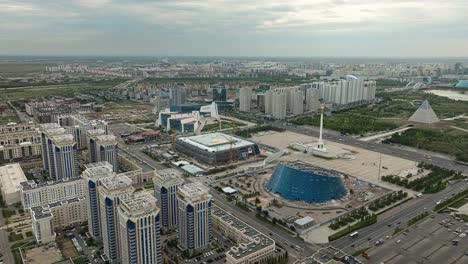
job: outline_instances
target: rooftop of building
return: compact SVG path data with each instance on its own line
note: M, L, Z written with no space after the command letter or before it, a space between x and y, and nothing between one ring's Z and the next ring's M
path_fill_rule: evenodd
M31 210L33 213L34 217L36 220L45 218L53 216L51 210L58 207L75 203L80 202L86 199L85 197L79 197L75 198L74 198L66 200L48 204L48 205L32 207Z
M104 188L108 190L113 190L126 189L131 187L132 182L130 178L126 176L121 174L116 174L118 175L106 177L101 179L101 183Z
M20 190L20 187L22 183L27 181L27 179L19 163L12 163L14 164L10 164L3 166L0 167L0 185L4 193L14 193Z
M255 254L256 252L274 244L273 240L264 234L255 229L229 213L218 207L214 206L212 211L212 215L222 221L229 225L233 228L240 232L250 240L250 242L242 243L236 246L233 246L227 253L236 259L240 259L251 254Z
M211 152L215 152L229 150L232 148L238 148L250 146L255 144L255 143L236 137L222 133L218 132L214 133L199 135L188 137L182 137L177 140L182 141L186 143L190 144L204 150Z
M103 129L90 129L92 130L88 130L87 133L88 136L94 136L101 135L105 134L105 130Z
M83 171L82 176L85 177L92 178L102 176L114 176L113 167L109 162L105 161L101 162L92 163L84 165L85 166L85 170Z
M135 217L144 215L157 213L160 210L157 206L157 200L154 196L147 192L137 192L130 196L122 198L121 203L122 209L125 213L131 217Z
M179 197L180 197L186 201L195 203L196 202L200 201L209 200L211 199L211 195L209 193L209 189L205 186L202 184L198 182L193 182L195 183L189 183L184 185L179 188L179 193L178 191Z
M314 218L313 218L309 216L305 216L305 217L298 219L294 222L296 224L300 226L306 225L312 222L314 222Z
M58 135L53 135L51 138L54 143L60 145L65 145L74 144L75 142L74 138L72 134L62 134Z
M59 184L68 183L78 183L79 181L83 181L83 179L81 178L72 178L68 179L65 179L57 181L49 181L38 183L37 183L32 180L26 181L21 183L21 188L22 186L23 191L37 189L35 188L40 188L44 187L51 186Z
M183 177L182 173L178 170L173 168L167 168L169 169L160 170L156 170L155 173L155 177L158 178L164 182L178 182L182 183L183 181Z
M114 135L110 134L106 135L99 135L95 138L99 141L102 142L107 142L116 143L116 137Z

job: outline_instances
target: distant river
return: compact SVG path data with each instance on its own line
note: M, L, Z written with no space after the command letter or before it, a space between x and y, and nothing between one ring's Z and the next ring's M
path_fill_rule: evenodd
M462 93L462 91L444 90L425 90L426 93L431 93L440 96L447 97L454 100L467 101L468 101L468 94L466 93Z

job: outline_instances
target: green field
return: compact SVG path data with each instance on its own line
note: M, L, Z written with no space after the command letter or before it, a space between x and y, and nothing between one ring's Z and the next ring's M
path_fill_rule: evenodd
M384 141L384 143L392 143L404 145L426 150L448 154L454 156L459 160L468 162L468 132L462 131L452 128L414 128L405 131L402 133L393 134L391 138Z
M333 114L329 117L324 117L324 127L327 129L338 131L342 133L357 135L362 135L371 132L375 132L389 130L394 129L399 126L395 124L390 122L380 120L372 116L355 113L351 111L352 112L344 112ZM320 116L316 115L314 116L303 117L292 121L293 124L298 125L303 125L320 126Z
M22 99L27 99L37 97L57 96L72 97L76 94L83 93L94 93L98 91L106 90L112 88L118 82L109 82L107 83L90 83L68 84L54 85L23 88L7 89L0 89L0 101L6 101L10 100L12 101Z

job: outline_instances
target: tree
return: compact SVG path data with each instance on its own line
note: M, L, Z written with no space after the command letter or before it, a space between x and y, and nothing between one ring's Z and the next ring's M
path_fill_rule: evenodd
M257 197L256 196L255 203L255 204L259 204L260 203L260 199Z

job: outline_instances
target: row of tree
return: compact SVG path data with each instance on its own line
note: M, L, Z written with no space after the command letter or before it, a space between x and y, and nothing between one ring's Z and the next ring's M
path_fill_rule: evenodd
M384 196L384 197L379 198L372 202L368 205L369 210L373 211L374 212L386 207L390 205L407 197L409 193L404 192L400 190L401 191L395 192L393 192Z

